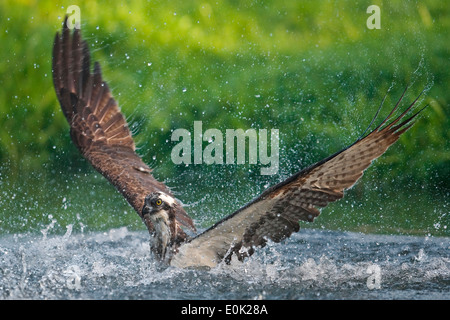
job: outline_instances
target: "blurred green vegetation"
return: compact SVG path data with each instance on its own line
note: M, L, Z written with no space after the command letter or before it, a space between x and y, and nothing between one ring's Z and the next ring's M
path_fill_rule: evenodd
M406 86L410 85L402 106L407 107L424 88L429 88L419 101L420 105L430 104L412 129L368 170L362 180L348 193L347 197L323 210L321 217L308 226L368 232L449 235L450 152L449 109L449 49L450 5L440 0L417 1L217 1L31 1L21 0L0 3L0 229L1 233L39 231L56 219L55 231L64 232L66 224L74 224L75 229L100 230L123 225L133 228L143 228L138 217L115 190L83 160L70 140L68 125L62 114L54 92L51 73L51 49L55 32L59 31L68 6L74 4L80 6L83 37L88 40L94 60L100 61L104 75L129 122L144 160L155 169L155 175L169 184L201 225L207 226L249 201L267 187L353 142L366 128L387 91L391 88L380 117L388 114ZM192 132L194 120L203 120L203 129L271 128L280 129L280 171L274 176L261 176L259 165L174 165L169 157L174 144L170 139L172 130L185 128ZM381 30L368 30L366 8L373 4L381 7Z

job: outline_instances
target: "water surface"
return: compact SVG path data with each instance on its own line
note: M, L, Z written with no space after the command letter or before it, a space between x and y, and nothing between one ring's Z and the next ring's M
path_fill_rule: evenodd
M182 270L170 267L161 271L149 254L148 237L147 231L130 231L126 228L113 229L107 232L84 233L72 234L70 224L65 235L47 236L44 229L42 235L17 234L0 237L0 299L262 299L450 299L450 239L446 237L425 237L376 235L318 230L303 230L281 244L270 244L243 263L237 262L227 265L220 265L212 270Z

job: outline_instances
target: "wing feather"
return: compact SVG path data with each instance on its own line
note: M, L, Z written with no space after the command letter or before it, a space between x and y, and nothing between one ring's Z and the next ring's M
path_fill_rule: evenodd
M353 186L360 178L373 161L380 156L408 129L413 125L412 120L424 109L420 110L404 121L398 123L412 108L420 96L402 113L389 124L386 124L391 118L403 98L404 92L397 104L387 117L370 133L360 138L350 146L332 155L293 175L284 181L266 190L258 197L231 215L225 218L186 244L179 248L179 252L172 260L171 265L182 267L195 267L202 266L213 267L224 260L228 263L234 255L241 260L254 252L255 247L264 246L268 239L278 243L295 232L299 231L299 221L307 221L312 222L320 213L319 209L344 196L344 190Z
M122 114L117 103L112 96L108 85L103 81L100 64L95 61L93 72L90 71L90 56L88 44L81 39L80 31L76 28L72 35L67 26L67 17L61 34L57 33L55 37L53 49L53 77L56 94L64 114L71 127L70 131L73 142L78 148L83 156L91 163L93 167L108 179L128 201L141 217L145 197L152 192L160 191L171 195L170 191L163 183L156 180L152 175L150 169L135 152L135 144L125 118ZM190 217L182 210L177 210L176 218L179 223L194 230L194 225ZM151 232L153 227L147 218L144 222Z

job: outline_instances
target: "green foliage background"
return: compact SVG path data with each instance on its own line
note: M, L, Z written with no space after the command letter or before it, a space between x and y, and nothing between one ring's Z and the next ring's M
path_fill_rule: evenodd
M449 236L450 147L449 114L449 48L450 6L444 1L435 0L421 1L233 1L28 1L0 2L0 233L37 232L47 229L61 233L69 223L77 230L101 230L124 225L136 229L143 228L139 218L117 192L81 158L70 139L68 126L56 99L51 78L51 49L55 32L59 30L68 6L75 4L81 8L82 35L89 42L94 60L100 61L106 79L130 123L142 156L155 170L155 175L170 185L199 224L205 227L249 201L267 187L353 142L366 128L387 91L391 87L382 115L387 115L405 87L410 84L403 107L427 87L426 94L419 101L421 105L430 104L415 125L368 170L363 178L342 200L327 207L313 224L301 226L355 231ZM203 129L275 128L280 130L280 171L274 176L261 176L259 165L174 165L171 160L171 132L179 127L192 131L194 120L203 120ZM373 4L381 7L381 30L368 30L366 8Z

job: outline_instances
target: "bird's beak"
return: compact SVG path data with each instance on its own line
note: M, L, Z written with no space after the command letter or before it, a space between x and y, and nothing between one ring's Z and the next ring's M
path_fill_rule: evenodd
M152 208L146 204L143 207L142 212L142 216L144 216L148 214L151 214Z

